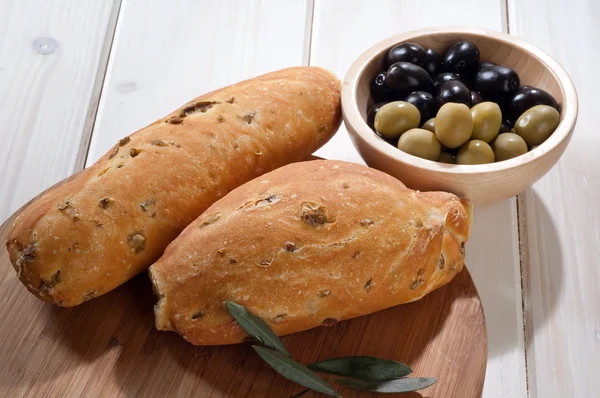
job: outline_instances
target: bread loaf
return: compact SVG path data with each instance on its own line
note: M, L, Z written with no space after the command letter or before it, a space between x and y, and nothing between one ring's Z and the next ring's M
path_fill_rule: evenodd
M317 160L288 165L260 177L234 190L213 205L168 246L163 256L150 267L150 275L159 300L155 307L156 327L161 330L174 330L194 345L230 344L242 341L245 334L228 313L223 301L233 301L244 306L267 322L279 336L359 316L418 299L447 283L463 268L465 243L469 235L471 212L470 203L448 193L437 192L421 193L407 189L401 182L377 170L346 162Z
M319 68L297 67L274 72L215 91L197 98L167 116L121 140L95 164L64 185L50 191L27 207L15 220L7 242L10 258L21 280L30 291L41 299L63 306L73 306L108 292L144 270L160 256L167 245L192 221L218 199L236 187L264 173L291 162L306 159L332 136L339 126L341 116L339 82L333 75Z

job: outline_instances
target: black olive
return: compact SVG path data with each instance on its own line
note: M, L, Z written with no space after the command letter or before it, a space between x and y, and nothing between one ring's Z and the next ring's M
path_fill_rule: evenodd
M385 72L384 72L377 75L371 83L370 90L371 96L375 102L379 102L388 100L392 100L394 96L394 91L387 84L387 76Z
M416 106L419 111L421 116L420 125L421 125L431 118L434 117L437 112L437 108L436 101L433 95L427 92L421 91L415 91L406 97L405 101L410 103Z
M483 101L487 101L494 102L498 104L501 110L502 114L502 118L507 120L511 119L506 115L508 115L509 103L512 95L501 94L493 92L484 93L479 91L475 89L474 91L478 91L483 99ZM515 121L512 119L511 123Z
M511 131L513 128L513 123L507 120L504 120L501 125L500 127L499 134L507 132L511 132Z
M473 43L469 41L460 41L451 46L447 51L444 57L443 64L446 71L458 74L462 77L469 77L476 73L480 57L480 52L477 46Z
M439 74L433 79L434 89L436 90L447 81L453 81L451 80L459 81L460 79L461 78L457 75L452 73L446 72L444 72Z
M481 62L478 66L478 71L482 69L496 66L496 64L490 62L484 61L485 62Z
M471 102L471 106L474 106L484 101L483 100L483 99L479 93L473 90L470 91Z
M456 156L460 147L456 148L449 148L442 144L441 145L441 151L443 152L447 152L455 156Z
M473 82L475 90L481 93L484 97L502 99L514 93L519 88L520 82L518 74L512 69L508 67L500 65L496 65L483 68L478 71Z
M422 66L432 77L437 75L441 72L442 66L442 62L443 62L442 58L435 50L431 49L427 49L425 54L425 58Z
M370 107L367 113L367 124L368 124L370 128L374 130L374 121L375 115L383 105L384 105L388 102L380 102L375 104Z
M552 95L541 89L531 86L525 85L520 87L510 101L508 108L508 115L512 120L516 120L519 116L532 107L538 105L548 105L560 111L558 103Z
M392 146L397 147L398 143L399 137L395 138L389 138L382 135L378 132L375 130L374 130L376 135Z
M391 48L388 52L386 56L385 63L385 68L389 68L393 64L397 62L407 62L412 63L416 65L422 65L424 61L426 56L426 52L424 48L419 45L415 43L408 42L399 44Z
M473 89L473 84L472 79L468 78L463 78L461 77L460 81L471 90Z
M461 103L465 104L471 108L471 94L469 89L461 82L452 80L445 83L439 88L436 96L437 106L440 107L444 104L449 102L456 103Z
M514 120L508 116L509 112L509 106L511 97L510 95L506 95L504 96L492 96L489 100L496 102L500 107L502 114L503 119L507 120L505 121L509 121L512 125L516 119Z
M387 72L387 82L388 86L395 90L406 93L419 90L424 91L431 91L433 87L433 81L427 72L421 67L411 63L405 62L397 62L390 66Z

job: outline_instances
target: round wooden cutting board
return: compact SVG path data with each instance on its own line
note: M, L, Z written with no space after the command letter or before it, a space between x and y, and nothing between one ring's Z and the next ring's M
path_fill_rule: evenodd
M41 301L30 294L17 278L3 244L0 259L0 396L21 397L226 397L289 397L304 389L279 376L260 360L249 344L217 347L194 347L174 333L157 331L154 327L153 308L155 301L148 276L144 273L112 292L74 308L59 308ZM479 296L469 273L465 268L450 284L435 291L419 301L340 323L328 328L322 327L284 337L284 342L295 359L304 364L323 359L351 355L370 355L402 361L414 369L412 376L436 377L439 381L428 389L398 396L414 398L419 397L463 398L481 397L487 362L487 338L484 314ZM375 395L338 388L344 397L369 397ZM4 243L14 215L0 227L0 240ZM306 397L317 396L310 392Z

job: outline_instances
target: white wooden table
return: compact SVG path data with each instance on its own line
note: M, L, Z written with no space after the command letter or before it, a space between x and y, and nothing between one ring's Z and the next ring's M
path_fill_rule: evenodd
M489 358L484 397L600 397L600 148L598 97L600 90L600 2L593 0L233 0L0 0L0 221L40 191L94 161L120 138L142 127L203 92L282 67L305 64L324 66L342 77L358 54L382 39L407 30L436 25L472 25L506 31L534 43L555 57L569 72L577 87L580 101L579 121L572 142L559 163L547 176L517 198L476 210L475 226L467 251L467 262L483 300L489 335ZM328 158L362 162L343 128L318 154Z

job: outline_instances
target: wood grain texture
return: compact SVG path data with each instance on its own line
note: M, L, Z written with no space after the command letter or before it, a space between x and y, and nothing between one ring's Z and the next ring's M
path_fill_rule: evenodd
M95 114L101 81L103 77L119 1L69 0L54 2L38 0L1 0L0 5L0 88L0 118L4 121L0 136L3 144L0 148L0 191L2 195L0 203L0 221L4 220L19 207L41 190L69 175L79 168L78 155L91 120Z
M597 101L600 78L597 71L598 49L597 39L600 35L597 17L600 12L600 3L593 1L519 0L509 2L511 32L541 47L561 63L572 77L578 92L580 103L579 118L569 147L555 168L532 188L519 197L519 213L522 241L528 381L532 398L553 397L597 397L600 387L600 294L598 283L600 276L600 164L597 159L597 148L600 142L596 127L600 124Z
M111 56L87 161L89 167L119 139L169 113L186 101L214 89L281 68L306 64L305 38L310 29L311 3L307 0L295 0L283 2L276 0L242 0L208 1L185 0L165 3L161 0L136 1L123 0Z
M194 347L174 333L160 332L155 329L152 307L156 300L149 280L144 273L112 292L74 308L60 308L37 300L18 281L9 261L7 251L3 246L0 250L0 312L3 322L0 332L0 396L57 397L77 396L94 397L162 397L167 396L190 397L286 397L298 392L303 388L280 377L261 361L248 344L217 347ZM418 301L340 323L328 328L322 327L287 336L283 340L294 358L304 364L328 358L351 355L370 355L403 361L414 369L413 375L440 378L434 386L412 397L480 397L483 387L487 355L487 336L482 305L469 272L465 268L452 282ZM373 397L373 394L343 390L344 397ZM0 229L0 240L4 241L13 216Z
M481 286L480 293L488 321L489 355L484 397L526 397L526 388L517 225L515 198L492 206L476 208L473 233L467 245L467 263L477 286ZM458 2L431 1L426 4L433 12L423 13L423 2L385 0L371 1L351 0L317 0L315 4L310 64L325 67L343 77L353 61L364 51L381 40L405 31L429 26L453 24L474 25L491 29L501 30L505 27L506 16L501 2L493 0L462 0ZM346 130L342 127L332 140L316 153L323 157L364 163L351 143Z

